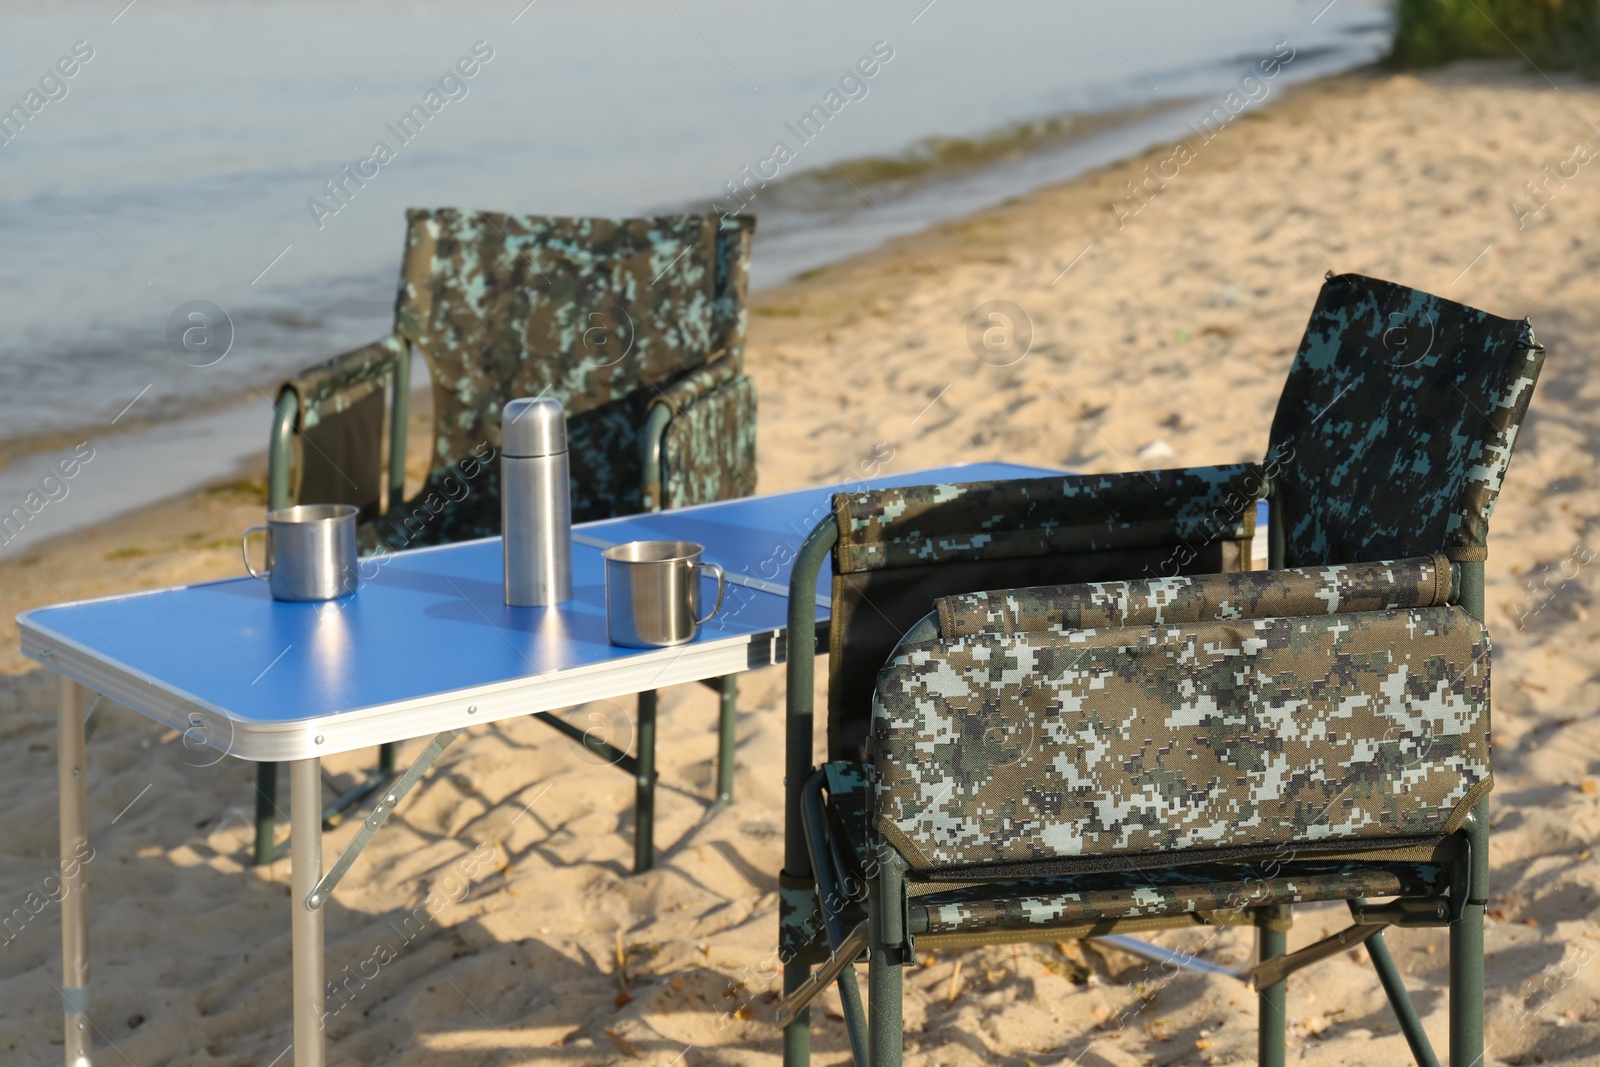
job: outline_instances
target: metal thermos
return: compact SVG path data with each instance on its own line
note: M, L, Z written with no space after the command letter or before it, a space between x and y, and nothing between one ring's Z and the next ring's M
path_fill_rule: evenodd
M565 418L562 405L552 398L524 399L509 401L502 413L501 486L505 603L514 606L544 606L563 602L572 598L570 480Z

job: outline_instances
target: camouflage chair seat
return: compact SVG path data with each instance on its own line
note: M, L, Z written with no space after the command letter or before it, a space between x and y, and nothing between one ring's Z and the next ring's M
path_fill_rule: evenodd
M918 947L1092 938L1175 967L1226 971L1126 936L1137 931L1198 925L1255 925L1258 959L1229 973L1258 989L1261 1063L1282 1067L1286 977L1364 941L1418 1064L1438 1064L1382 936L1386 926L1448 926L1451 940L1450 1063L1477 1064L1483 1052L1483 916L1488 882L1489 642L1482 606L1487 527L1544 355L1527 326L1379 280L1329 275L1287 380L1263 464L844 493L796 556L791 604L831 556L834 573L828 676L828 762L812 766L814 659L799 648L800 613L790 619L788 805L780 922L786 1067L809 1062L809 999L837 982L856 1063L896 1067L903 1057L902 974ZM1352 927L1289 955L1294 904L1346 901ZM1269 570L1246 571L1257 499L1270 501ZM864 1010L854 967L867 952L870 1013Z
M652 218L568 218L443 210L410 209L392 335L302 371L280 386L269 463L269 510L297 503L348 503L361 507L360 542L365 555L500 535L500 412L517 397L546 396L561 400L567 413L574 521L580 522L743 496L755 490L755 388L743 371L748 263L754 218L687 215ZM404 497L412 351L423 357L431 377L433 411L428 473L416 494ZM731 800L735 685L731 677L715 683L722 693L717 803ZM274 856L276 770L264 763L258 782L258 864ZM636 868L650 866L650 772L640 775ZM332 815L385 783L393 772L393 749L384 747L378 772L334 802ZM640 694L640 720L654 716L654 693Z
M1180 925L1249 924L1253 908L1368 897L1436 897L1448 888L1450 848L1409 850L1419 859L1401 860L1356 856L1326 859L1296 858L1290 849L1275 849L1254 858L1233 863L1207 863L1126 871L1095 871L984 881L985 871L974 872L975 882L952 881L948 875L920 882L908 871L908 931L922 945L933 947L1088 937L1172 927L1174 917ZM837 825L835 838L849 848L832 862L845 880L863 886L878 863L871 830L872 790L864 764L836 760L821 767L828 812ZM852 928L866 917L862 900L841 899L843 926Z

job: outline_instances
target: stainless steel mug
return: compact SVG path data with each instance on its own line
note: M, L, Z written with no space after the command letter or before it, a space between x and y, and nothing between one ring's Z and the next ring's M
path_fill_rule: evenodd
M681 541L634 541L604 550L608 638L613 644L630 647L665 647L693 641L699 627L721 609L725 588L725 574L718 564L701 561L702 545ZM710 611L700 616L700 572L713 574L717 583L716 601Z
M357 507L341 504L297 505L268 513L266 525L250 527L242 536L241 545L246 567L252 577L269 583L273 599L285 601L325 601L355 593L358 582L358 555L356 529ZM248 548L250 534L260 531L266 532L266 572L257 572L250 562Z

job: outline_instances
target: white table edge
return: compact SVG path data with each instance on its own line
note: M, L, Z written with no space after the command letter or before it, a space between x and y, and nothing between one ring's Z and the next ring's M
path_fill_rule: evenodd
M55 633L30 626L25 613L18 618L23 653L58 674L185 735L187 745L219 749L218 760L226 756L254 762L285 762L340 753L542 711L550 711L782 663L785 645L783 630L773 629L640 652L621 660L607 660L547 676L532 675L292 721L263 723L240 720L224 710Z

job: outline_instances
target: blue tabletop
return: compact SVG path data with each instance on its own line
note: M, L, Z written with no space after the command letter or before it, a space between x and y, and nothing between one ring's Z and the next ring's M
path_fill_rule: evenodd
M503 603L500 539L417 550L366 562L359 592L342 600L314 604L274 602L263 582L242 578L32 610L19 617L24 652L76 681L178 729L201 731L205 743L245 759L302 758L729 673L776 661L787 613L786 586L794 554L837 490L1037 476L1054 472L1009 464L970 464L589 524L575 530L573 600L551 608L510 608ZM705 545L705 556L751 584L729 588L725 611L686 646L655 650L621 649L606 640L601 545L643 538L685 539Z
M1000 462L985 462L875 477L863 482L798 490L584 524L577 535L585 543L603 546L636 540L677 539L705 545L705 558L722 565L728 573L746 579L748 586L786 595L792 561L802 541L817 524L832 514L831 502L834 492L930 484L1027 478L1059 473L1048 469ZM831 576L825 567L816 589L821 607L827 604Z

